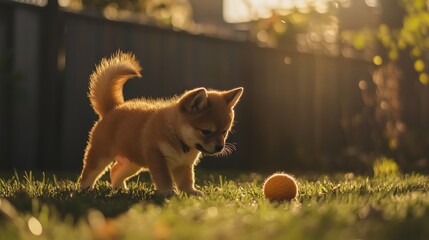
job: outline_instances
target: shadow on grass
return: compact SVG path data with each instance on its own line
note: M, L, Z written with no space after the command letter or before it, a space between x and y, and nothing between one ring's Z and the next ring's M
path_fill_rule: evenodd
M35 212L46 206L55 211L62 217L71 216L76 219L87 214L89 210L96 209L101 212L106 217L115 217L127 211L134 205L140 203L149 203L159 205L164 204L165 199L155 194L155 191L149 180L144 177L142 182L139 177L136 181L132 181L129 190L113 190L104 178L98 182L93 190L80 190L72 174L58 181L56 175L47 178L45 174L34 176L32 172L25 172L22 174L9 174L10 177L4 178L5 174L0 177L0 197L8 200L19 212Z
M105 217L115 217L129 210L134 205L139 203L146 204L164 205L165 199L156 195L153 193L148 191L137 194L135 192L117 191L113 191L110 189L97 190L90 191L74 191L76 192L62 191L56 192L54 196L40 196L32 197L24 191L17 192L14 196L4 198L7 200L18 210L21 212L29 212L40 211L45 205L57 212L62 217L71 216L76 220L85 215L92 209L96 209L101 212L102 212Z

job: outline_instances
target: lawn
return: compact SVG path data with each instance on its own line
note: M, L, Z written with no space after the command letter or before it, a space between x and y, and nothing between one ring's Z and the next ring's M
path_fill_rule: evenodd
M429 239L429 177L421 174L403 174L377 177L357 176L351 173L330 175L296 175L299 187L299 197L297 201L285 202L270 202L263 197L262 184L266 175L252 173L226 176L217 174L199 173L198 186L204 193L204 197L193 197L181 196L170 199L162 199L155 196L153 188L145 175L130 181L130 191L111 191L106 180L100 181L95 190L82 192L78 190L75 178L62 178L51 175L43 175L35 177L32 173L24 173L0 178L0 239L71 239L75 240L96 239L271 239Z

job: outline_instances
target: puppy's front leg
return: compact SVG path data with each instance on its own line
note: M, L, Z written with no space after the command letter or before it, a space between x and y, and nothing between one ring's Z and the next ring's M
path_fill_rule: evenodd
M158 194L164 197L170 197L176 195L173 188L173 183L171 175L169 170L167 164L165 157L157 150L153 150L149 152L147 157L148 161L148 165L149 171L157 193Z
M172 171L173 177L176 184L179 189L184 192L191 195L196 195L201 196L202 192L195 189L194 185L195 181L194 176L194 169L193 165L183 165L181 166L175 167Z

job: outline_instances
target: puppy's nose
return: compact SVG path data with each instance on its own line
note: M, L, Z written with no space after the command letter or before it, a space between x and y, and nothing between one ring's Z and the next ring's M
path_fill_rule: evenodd
M215 152L219 152L223 150L224 146L220 144L216 144L215 147Z

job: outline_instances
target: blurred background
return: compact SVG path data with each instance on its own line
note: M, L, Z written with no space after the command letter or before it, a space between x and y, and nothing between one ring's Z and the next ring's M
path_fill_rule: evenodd
M230 139L238 148L229 157L204 159L200 164L201 168L271 171L344 171L367 172L378 159L388 159L395 162L405 171L429 171L429 81L427 64L429 44L429 1L421 0L149 0L1 0L0 5L0 170L24 169L80 171L89 130L97 117L91 108L87 96L88 78L101 58L109 56L119 49L134 52L143 67L143 78L127 82L124 91L125 97L164 97L179 94L188 89L201 86L218 89L227 89L239 86L246 88L243 98L236 108L236 125Z

